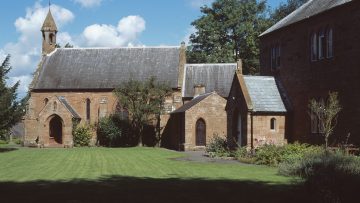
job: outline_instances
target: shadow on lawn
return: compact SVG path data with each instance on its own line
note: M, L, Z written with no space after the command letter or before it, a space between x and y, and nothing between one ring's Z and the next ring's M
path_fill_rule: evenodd
M8 152L18 150L17 148L7 147L1 148L0 146L0 153Z
M17 183L15 182L0 182L0 198L2 202L149 202L179 202L183 203L188 202L207 202L205 203L218 202L222 203L229 202L307 202L302 187L285 185L270 185L263 182L247 181L214 180L194 179L180 179L176 178L164 179L142 178L115 176L110 176L95 181L75 180L68 182L54 182L44 181Z

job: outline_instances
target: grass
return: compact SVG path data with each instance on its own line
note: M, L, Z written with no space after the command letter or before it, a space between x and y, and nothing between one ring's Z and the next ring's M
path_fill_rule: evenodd
M1 148L0 153L0 199L14 202L21 201L51 202L55 201L86 202L135 202L146 201L151 202L155 201L160 202L215 202L223 200L239 200L240 196L244 202L268 202L273 200L279 202L286 202L290 200L304 200L299 193L300 188L291 183L291 179L278 175L276 168L252 165L235 164L199 163L173 160L184 154L163 149L147 148L84 148L62 149L37 149L23 148L10 150L14 148ZM21 191L20 195L15 194Z

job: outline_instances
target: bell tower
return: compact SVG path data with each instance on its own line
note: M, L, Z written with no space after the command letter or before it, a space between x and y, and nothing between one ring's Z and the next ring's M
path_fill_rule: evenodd
M46 17L41 29L42 35L42 54L45 55L50 53L55 50L56 46L56 35L58 30L52 15L51 12L50 7L49 5L49 10Z

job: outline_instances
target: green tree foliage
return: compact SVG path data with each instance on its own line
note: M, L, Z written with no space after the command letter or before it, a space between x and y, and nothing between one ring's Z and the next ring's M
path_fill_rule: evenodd
M147 125L151 125L156 124L157 127L160 122L160 115L162 111L164 100L165 102L165 97L171 95L171 89L169 85L162 83L157 82L155 78L151 76L151 78L145 81L130 80L121 84L119 88L116 88L115 93L122 107L129 111L129 121L131 130L135 137L139 140L138 144L143 145L142 141L144 137L144 129ZM160 141L160 129L157 128L158 141Z
M318 122L320 133L324 136L325 142L325 148L327 149L328 145L328 141L331 134L332 134L337 122L337 118L338 114L341 110L341 107L339 103L338 97L338 93L336 92L329 92L329 96L326 102L322 99L321 98L319 102L314 99L310 100L309 107L311 114L315 116Z
M128 120L122 118L122 116L118 114L114 114L107 117L101 118L98 124L97 129L97 136L99 144L103 146L113 147L124 146L128 146L133 144L133 141L129 135L128 130L129 130L128 121Z
M271 22L267 17L267 12L266 1L248 0L216 0L211 7L205 6L200 9L203 15L191 24L197 29L190 37L190 45L188 49L187 56L188 62L193 63L215 63L236 62L240 57L243 61L243 70L245 74L254 74L258 72L259 68L259 35L269 27Z
M305 3L309 1L307 0L287 0L286 4L282 2L272 13L271 16L271 20L275 23L279 21L291 13Z
M19 101L17 99L17 90L20 83L19 81L10 87L6 85L6 79L8 79L7 75L11 69L10 62L10 55L8 55L3 62L0 67L0 137L4 137L9 131L12 126L19 122L24 114L25 101L26 99Z

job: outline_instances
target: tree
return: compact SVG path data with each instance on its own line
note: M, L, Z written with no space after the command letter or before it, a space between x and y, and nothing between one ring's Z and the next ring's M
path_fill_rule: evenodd
M244 68L243 70L245 74L249 73L254 74L258 72L259 68L259 36L264 30L270 26L270 21L267 17L266 1L248 0L216 0L211 7L205 6L200 8L203 15L198 19L192 22L192 26L196 27L196 32L190 35L190 45L188 49L187 56L188 62L193 63L217 63L236 62L240 57L243 61Z
M66 43L64 47L65 48L73 48L74 46L72 44L68 43ZM61 44L58 43L54 46L57 48L62 48Z
M121 84L119 88L116 88L115 93L123 108L127 109L129 112L129 119L130 127L135 137L138 138L140 145L143 145L144 131L145 126L154 124L154 120L158 126L160 122L160 116L165 98L171 94L171 88L166 84L157 82L155 78L151 76L151 78L143 82L135 80L130 80ZM158 135L159 137L160 131L157 130Z
M279 7L278 7L272 12L271 16L271 20L275 23L279 21L291 13L305 3L309 1L307 0L287 0L287 3L280 3Z
M325 104L324 99L320 99L320 101L316 101L315 99L311 99L309 104L309 108L312 114L314 115L318 122L318 127L325 140L325 147L327 150L328 146L328 141L331 134L332 134L337 122L338 113L341 111L341 107L339 103L338 97L338 93L336 92L329 92L329 96Z
M21 119L24 114L25 101L26 99L19 101L17 99L17 90L19 85L19 81L14 84L14 85L10 87L6 85L6 80L8 79L7 74L11 71L10 60L10 55L7 55L0 67L0 137L4 138L8 133L11 127L18 123Z

